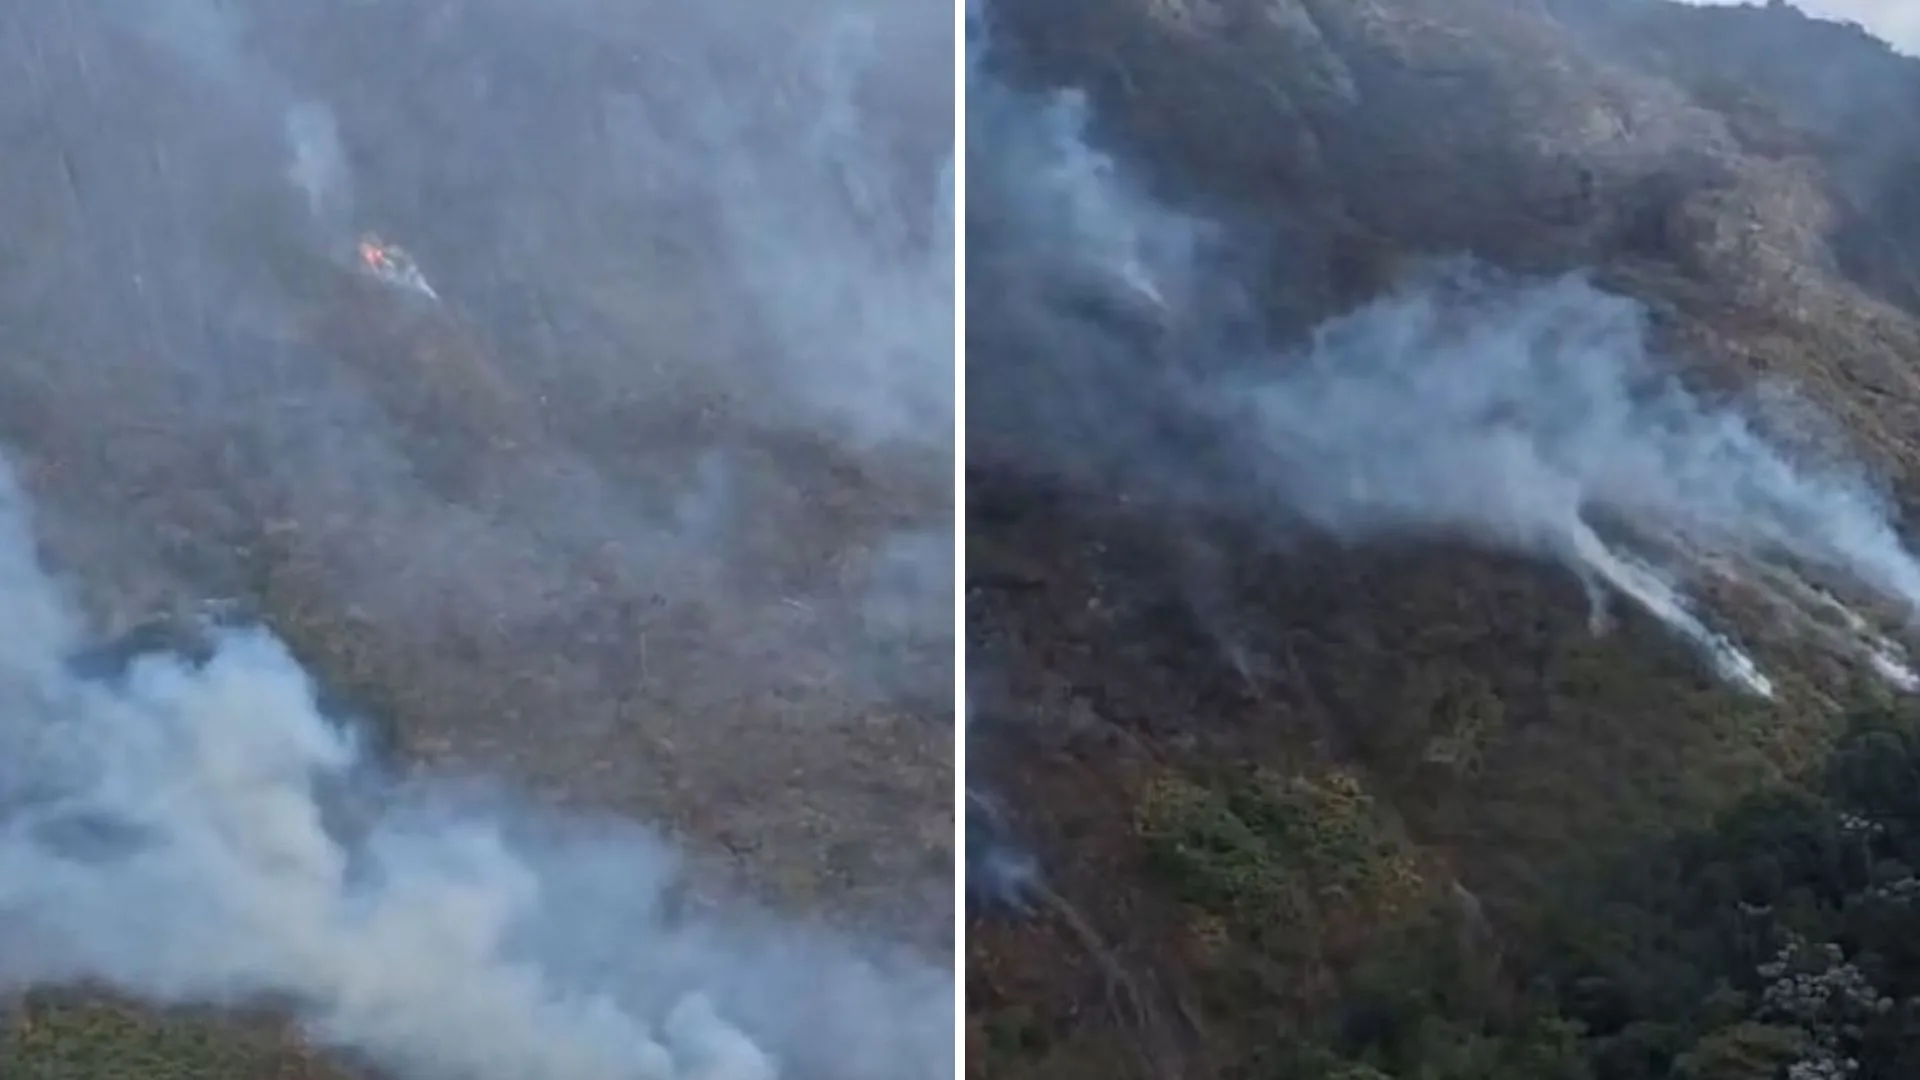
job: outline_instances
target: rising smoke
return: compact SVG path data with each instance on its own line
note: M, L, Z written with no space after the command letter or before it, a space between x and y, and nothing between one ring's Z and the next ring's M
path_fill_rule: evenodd
M372 765L352 730L321 716L306 673L263 631L223 631L204 662L148 654L112 683L76 677L66 659L87 644L84 624L59 585L37 566L21 496L9 476L0 490L0 571L12 600L0 651L0 993L38 985L92 983L163 1004L287 1003L314 1040L406 1077L764 1080L777 1076L906 1077L950 1075L951 987L944 971L869 961L828 935L721 911L676 912L668 901L679 872L668 850L635 830L560 823L535 834L532 815L484 814L429 785L387 786L376 810L366 799ZM349 816L328 805L327 791L357 791Z
M849 715L873 731L871 689L938 693L951 686L951 205L950 12L938 4L837 3L801 11L762 4L227 4L211 0L118 0L100 5L28 5L0 14L0 125L21 139L0 197L14 256L0 272L0 312L16 362L0 375L0 423L28 484L51 500L39 536L81 604L40 570L12 480L0 502L0 570L17 596L0 628L0 989L84 982L161 1004L286 1004L318 1041L409 1078L906 1077L951 1075L951 973L918 961L869 958L850 940L743 909L689 906L673 850L641 828L553 816L437 783L389 780L359 731L328 720L283 644L261 629L219 632L207 657L150 656L110 683L82 677L63 658L91 641L94 611L138 612L155 593L245 592L263 549L305 574L303 593L374 651L432 649L435 708L474 711L441 734L490 764L598 753L596 776L566 775L598 798L652 781L646 730L695 743L713 718L697 709L633 716L633 700L721 701L734 788L775 757L780 775L835 752ZM436 307L352 276L354 238L374 229L408 248L442 300ZM763 681L813 703L803 732L762 733L742 694Z
M110 414L117 429L169 431L181 449L125 467L156 469L170 456L220 455L236 466L192 479L222 492L222 516L294 518L341 599L398 622L549 626L614 594L711 613L765 611L736 630L757 657L835 646L854 684L897 690L901 589L912 583L918 692L952 683L931 659L951 650L949 558L918 538L952 534L952 262L950 14L939 6L849 0L776 17L761 4L530 4L232 5L203 0L117 0L97 7L14 12L5 26L20 129L39 133L10 204L62 238L25 258L4 302L21 336L63 365L27 379L52 416ZM357 237L373 233L404 246L444 304L424 312L343 292ZM355 554L377 546L435 553L408 566ZM213 527L174 520L128 526L148 533ZM775 630L781 613L805 610L810 626ZM314 524L355 520L353 538ZM898 569L906 553L928 560L912 575Z
M1871 478L1849 464L1798 453L1791 432L1764 430L1749 403L1711 400L1685 386L1648 347L1644 311L1579 279L1515 280L1469 264L1446 264L1317 329L1300 348L1275 347L1251 313L1252 280L1223 270L1231 244L1144 193L1120 163L1090 146L1085 105L1074 96L1038 99L1002 85L986 72L970 87L969 336L972 454L1162 507L1234 514L1279 534L1305 526L1358 545L1391 537L1463 541L1559 563L1583 579L1598 602L1616 594L1641 607L1698 649L1724 678L1758 695L1773 689L1756 662L1689 599L1688 584L1712 575L1766 595L1804 630L1823 619L1777 582L1809 573L1893 600L1909 615L1920 611L1920 573ZM1846 647L1900 684L1912 683L1903 657L1870 634Z
M286 116L287 139L291 150L290 180L306 195L309 216L329 234L344 235L351 229L353 218L350 178L335 118L325 106L305 103L289 107Z
M1003 805L980 779L991 772L977 753L969 759L965 814L965 882L970 911L1030 911L1040 879L1039 862L1025 849ZM985 725L979 719L992 711L992 681L983 665L977 662L967 678L963 736L971 747Z

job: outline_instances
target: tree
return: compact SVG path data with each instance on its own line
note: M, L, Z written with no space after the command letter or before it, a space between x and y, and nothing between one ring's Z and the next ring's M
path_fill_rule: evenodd
M1744 1021L1706 1035L1675 1061L1674 1075L1681 1080L1774 1080L1788 1066L1802 1057L1809 1047L1809 1037L1797 1027Z

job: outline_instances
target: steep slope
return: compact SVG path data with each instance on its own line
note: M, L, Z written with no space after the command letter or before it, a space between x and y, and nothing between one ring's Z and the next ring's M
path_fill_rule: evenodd
M951 935L950 536L950 215L939 200L948 148L950 29L940 5L853 4L774 17L761 5L555 3L231 4L201 0L113 0L77 7L29 4L0 13L0 123L10 162L0 183L0 461L31 494L36 543L103 636L209 598L240 600L323 681L343 688L389 736L383 768L476 778L574 812L649 822L690 852L691 875L718 894L759 895L939 957ZM287 1046L198 1014L80 1006L56 992L0 1019L0 1076L254 1076L319 1069L302 1038ZM353 267L353 242L375 228L416 255L441 302L384 286ZM23 963L13 896L0 901L0 996L12 998ZM54 975L167 1004L181 984L127 986L101 964ZM0 860L46 853L16 832L9 802ZM161 919L157 895L128 895L119 913ZM0 740L26 724L7 684ZM627 942L648 919L634 907L610 934ZM0 763L0 803L23 780ZM830 1070L886 1069L886 1053ZM937 1075L946 1053L914 1052ZM272 1003L313 993L269 987Z
M1260 466L1153 404L1189 376L1159 377L1219 344L1142 311L1088 316L1096 331L1030 318L1033 272L970 235L970 470L970 631L996 690L976 724L974 762L1040 870L981 907L970 938L971 1066L979 1076L1160 1076L1587 1075L1606 1032L1562 1001L1568 942L1636 933L1628 907L1597 916L1635 867L1662 865L1664 845L1750 798L1817 773L1851 711L1905 708L1865 655L1823 648L1760 590L1705 574L1688 585L1776 682L1772 701L1742 693L1642 610L1597 634L1581 581L1545 560L1470 536L1277 528L1270 515L1216 496ZM1799 458L1861 460L1909 507L1920 462L1920 319L1902 275L1907 127L1920 69L1862 35L1774 9L1492 0L1132 4L1051 0L989 6L997 76L1031 92L1066 86L1089 93L1093 132L1161 201L1227 226L1258 333L1285 343L1365 301L1424 286L1423 258L1464 254L1530 279L1574 270L1645 308L1651 354L1707 401L1731 401ZM1430 1025L1424 1051L1387 1032L1381 987L1403 988ZM1034 366L1049 370L1051 439L1016 417ZM1911 609L1834 582L1851 606L1899 630ZM1444 449L1401 432L1424 415L1402 409L1367 439ZM1230 312L1205 274L1172 308ZM1681 1045L1614 1076L1668 1075L1688 1035ZM1081 378L1045 356L1099 354ZM1425 416L1446 423L1444 373ZM1363 364L1366 353L1321 351L1318 360ZM1140 388L1092 393L1104 375Z

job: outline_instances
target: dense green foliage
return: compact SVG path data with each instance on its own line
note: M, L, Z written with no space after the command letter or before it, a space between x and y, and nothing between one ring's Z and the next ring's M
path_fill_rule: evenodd
M1456 918L1435 917L1397 941L1382 943L1356 968L1327 1031L1282 1052L1274 1073L1354 1080L1382 1075L1410 1080L1825 1080L1890 1080L1920 1076L1920 777L1920 723L1910 716L1880 713L1857 718L1824 767L1800 785L1750 796L1707 828L1662 844L1609 871L1597 889L1570 892L1511 957L1489 958L1487 945L1459 932Z

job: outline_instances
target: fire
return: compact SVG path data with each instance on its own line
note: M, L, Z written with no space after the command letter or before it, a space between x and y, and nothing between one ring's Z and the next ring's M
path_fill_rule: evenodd
M424 278L410 255L402 249L385 241L375 234L365 234L357 242L357 253L366 271L386 283L415 291L435 300L439 298Z

